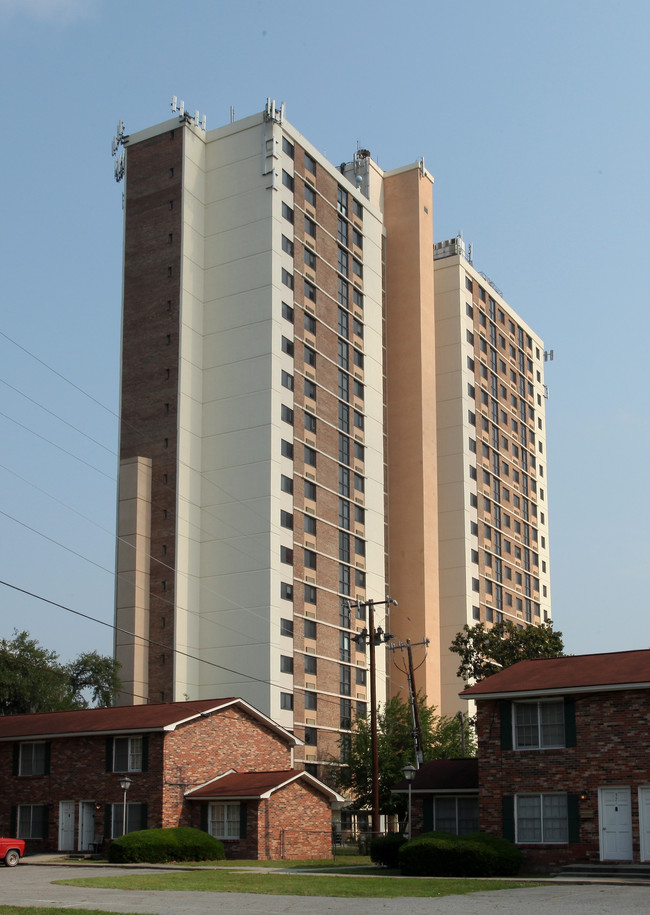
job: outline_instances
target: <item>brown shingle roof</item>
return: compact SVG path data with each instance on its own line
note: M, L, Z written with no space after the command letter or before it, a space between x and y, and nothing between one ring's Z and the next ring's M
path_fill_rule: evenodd
M195 799L218 798L258 798L299 777L301 772L294 769L287 770L256 772L233 772L217 778L197 788L188 791L185 796Z
M508 695L531 694L548 694L563 692L581 692L598 689L650 688L650 648L642 650L604 653L522 661L479 682L460 693L461 697L477 699Z
M343 801L343 798L327 786L303 770L290 769L286 770L255 772L230 772L194 789L187 791L185 796L190 799L198 800L215 799L242 799L267 797L275 791L296 780L303 780L333 800Z
M237 697L154 704L21 715L0 716L0 740L70 736L85 734L114 733L170 730L187 721L225 708L230 705L237 705L287 738L291 742L301 743L290 734L247 703Z
M478 792L478 758L466 758L436 759L422 765L417 772L412 783L412 792L458 792L473 791ZM391 791L399 793L408 792L408 782L403 778Z

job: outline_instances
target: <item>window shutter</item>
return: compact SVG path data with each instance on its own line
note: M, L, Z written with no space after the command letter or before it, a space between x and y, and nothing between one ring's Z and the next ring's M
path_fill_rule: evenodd
M43 818L42 822L43 826L43 837L48 840L49 834L49 821L50 805L43 805Z
M15 777L19 775L20 753L20 743L13 743L13 758L12 773Z
M575 794L567 794L567 801L568 823L568 839L570 843L576 843L580 841L580 829L579 806L579 796Z
M139 805L139 819L138 824L135 828L139 830L144 830L148 828L148 805L146 802Z
M425 798L423 802L423 832L427 833L433 831L434 827L433 820L433 812L434 798Z
M514 796L502 796L502 815L503 837L514 843L515 840Z
M141 771L146 771L148 768L148 759L149 739L149 735L143 735L142 740Z
M104 804L104 839L109 841L112 837L112 804Z
M51 753L51 742L47 741L45 745L44 762L44 775L50 775Z
M106 740L105 755L106 760L106 764L105 768L106 772L113 772L113 738L109 736Z
M575 713L575 700L571 698L565 698L564 703L565 742L565 747L576 746L577 742L577 737Z
M200 805L200 829L206 832L209 832L209 817L208 819L209 804L205 803Z
M10 809L10 836L17 836L18 809L16 805L12 805Z
M501 726L501 750L510 750L513 748L512 739L512 703L508 701L502 701L500 704Z
M247 832L247 803L243 800L240 804L240 838L246 838Z

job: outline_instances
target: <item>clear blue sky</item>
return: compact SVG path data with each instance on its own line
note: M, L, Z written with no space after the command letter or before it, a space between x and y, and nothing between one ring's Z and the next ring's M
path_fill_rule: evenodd
M112 619L122 234L121 188L113 181L110 145L119 118L129 133L169 118L172 94L207 115L208 129L227 123L231 104L240 118L262 109L267 95L286 102L288 119L334 162L349 160L360 142L385 169L424 158L434 177L434 230L437 241L461 231L473 245L474 261L556 354L547 368L548 481L553 611L570 653L649 647L648 482L642 471L650 449L647 394L648 284L645 278L649 223L650 4L641 0L429 2L216 2L148 0L0 0L0 67L4 99L2 221L3 280L0 314L0 579L110 623ZM67 659L84 650L113 651L111 630L0 586L0 636L19 626Z

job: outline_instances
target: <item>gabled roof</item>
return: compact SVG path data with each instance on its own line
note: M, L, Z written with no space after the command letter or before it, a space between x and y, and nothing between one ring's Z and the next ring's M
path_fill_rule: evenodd
M483 680L460 693L460 697L478 700L497 697L506 698L520 696L548 695L600 691L619 691L625 689L650 689L650 648L642 650L593 654L521 661Z
M24 739L38 739L96 734L112 735L133 731L140 733L160 731L171 731L188 722L236 706L267 727L289 743L296 745L303 744L300 740L242 699L238 698L225 698L107 708L6 716L0 716L0 741Z
M417 793L449 793L460 794L465 793L474 794L478 793L478 758L465 758L436 759L422 765L417 772L411 784L412 792ZM404 778L391 789L393 793L408 793L408 781Z
M324 794L332 801L343 802L344 798L332 789L303 770L290 769L288 770L237 773L233 769L198 787L185 792L185 798L197 800L219 800L230 799L235 800L262 799L270 797L273 793L298 780L302 780Z

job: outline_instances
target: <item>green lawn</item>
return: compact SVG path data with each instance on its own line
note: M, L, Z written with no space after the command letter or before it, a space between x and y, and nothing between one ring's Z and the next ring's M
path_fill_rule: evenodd
M21 907L0 905L0 915L51 915L52 912L65 911L66 915L107 915L106 911L74 908L61 908L33 906ZM138 913L121 913L121 915L138 915Z
M74 880L61 880L56 883L85 887L99 887L146 891L161 890L248 893L276 895L364 898L415 897L436 897L485 891L531 887L539 884L527 881L438 878L412 878L390 879L389 875L361 877L321 875L261 873L210 870L206 871L181 871L148 875L142 874L112 877L82 878Z
M249 867L295 869L328 869L337 868L335 869L371 866L372 862L369 856L355 855L356 856L347 855L333 859L266 860L246 859L232 859L196 862L183 862L181 866L200 867L221 867L230 868Z
M218 868L240 868L244 867L294 869L342 869L371 867L372 863L369 856L357 855L347 855L332 859L267 860L247 859L223 859L202 861L178 862L169 862L185 868L199 868L203 867ZM105 859L80 859L74 862L76 866L87 866L89 870L98 865L110 863ZM61 858L51 863L69 862L69 859ZM386 869L376 869L385 872Z

